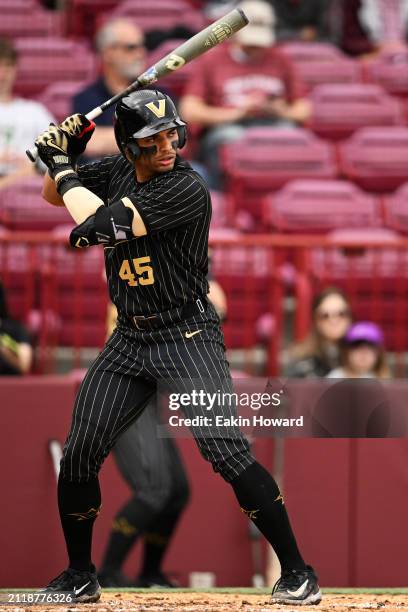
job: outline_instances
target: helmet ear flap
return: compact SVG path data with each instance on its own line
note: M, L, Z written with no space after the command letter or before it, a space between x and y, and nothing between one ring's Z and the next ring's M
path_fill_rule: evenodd
M127 143L126 148L132 158L133 162L134 161L140 157L141 153L140 147L138 145L135 141L132 141Z
M180 149L184 147L186 143L186 127L184 126L179 126L178 128L177 126L178 140L179 138L178 147Z

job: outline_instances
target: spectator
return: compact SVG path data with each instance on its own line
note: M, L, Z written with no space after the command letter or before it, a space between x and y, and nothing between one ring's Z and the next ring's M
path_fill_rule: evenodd
M369 54L379 51L391 51L400 50L404 47L407 36L408 12L408 0L333 0L333 8L335 16L332 21L339 45L345 52L351 55L358 55Z
M117 19L108 22L97 32L95 42L97 51L100 57L101 67L101 76L93 83L77 94L73 99L73 112L85 114L105 101L123 90L143 72L146 54L143 32L131 22L124 19ZM112 126L115 106L112 106L94 121L98 127L87 147L87 156L95 158L110 154L117 154L117 147Z
M275 10L277 17L277 33L279 40L291 40L296 39L304 41L314 41L323 39L327 37L328 0L270 0Z
M384 347L384 339L382 331L376 324L369 322L359 322L353 324L346 333L340 355L340 366L331 371L327 378L390 378L390 371L387 365Z
M11 318L8 311L5 290L0 281L0 375L20 375L28 373L31 368L33 356L33 352L28 332L26 330L23 325Z
M306 340L294 346L290 352L291 360L286 372L286 376L302 378L324 377L339 364L340 350L340 342L351 323L351 312L349 303L342 291L334 287L329 287L316 296L312 306L312 328Z
M12 94L17 71L18 55L11 42L4 38L0 38L0 188L10 185L21 177L35 173L35 166L30 162L25 154L25 150L31 148L39 133L45 129L54 119L45 107L37 102L16 97ZM44 168L43 164L38 166Z
M301 97L301 87L296 77L291 63L275 49L275 14L270 5L262 0L245 1L240 5L250 20L250 24L238 32L231 41L221 45L198 60L196 68L187 86L180 105L180 111L185 121L195 123L200 130L205 130L200 152L201 157L210 169L214 179L212 187L219 187L217 148L222 144L239 138L247 127L252 125L285 126L304 122L309 116L310 110L308 102Z

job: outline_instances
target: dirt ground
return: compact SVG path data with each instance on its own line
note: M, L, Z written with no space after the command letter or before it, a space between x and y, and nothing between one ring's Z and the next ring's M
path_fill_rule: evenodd
M192 593L158 592L124 593L104 592L100 601L95 604L49 606L45 605L37 606L6 607L7 612L134 612L265 612L271 612L279 610L283 612L294 612L299 606L279 606L269 604L269 595L262 595L231 593ZM302 606L301 610L305 612L346 612L353 610L379 609L383 612L397 612L408 609L408 595L380 594L326 594L319 606Z

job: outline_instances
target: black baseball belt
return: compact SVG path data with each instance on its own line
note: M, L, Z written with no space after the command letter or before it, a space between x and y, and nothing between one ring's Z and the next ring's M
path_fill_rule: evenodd
M206 312L208 305L207 299L203 297L198 299L193 302L189 302L181 307L155 314L147 315L149 316L138 315L129 317L130 321L135 328L141 331L147 331L161 328L169 324L174 324Z

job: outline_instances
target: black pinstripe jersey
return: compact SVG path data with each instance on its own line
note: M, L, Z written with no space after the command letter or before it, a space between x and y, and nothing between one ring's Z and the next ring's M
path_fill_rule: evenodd
M136 182L134 167L119 154L79 167L78 172L83 185L103 200L107 206L128 196L141 215L148 232L146 236L119 242L113 247L105 247L105 261L110 297L117 308L120 316L146 315L166 311L192 301L208 293L208 235L211 216L211 201L209 191L202 178L184 161L177 157L173 170L159 175L144 183Z

